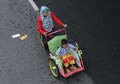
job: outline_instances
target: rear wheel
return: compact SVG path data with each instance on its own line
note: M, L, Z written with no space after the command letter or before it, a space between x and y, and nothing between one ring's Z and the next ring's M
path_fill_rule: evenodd
M42 40L43 40L43 38L41 34L38 34L39 39L40 43L42 46L43 48L44 46L44 44Z
M59 73L58 68L54 60L50 59L48 61L48 65L52 74L55 78L59 77Z

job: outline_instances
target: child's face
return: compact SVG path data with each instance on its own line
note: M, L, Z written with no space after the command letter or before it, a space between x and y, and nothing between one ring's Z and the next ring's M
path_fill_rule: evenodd
M62 46L63 48L67 48L68 44L63 44Z
M46 11L42 14L45 16L48 16L48 11Z

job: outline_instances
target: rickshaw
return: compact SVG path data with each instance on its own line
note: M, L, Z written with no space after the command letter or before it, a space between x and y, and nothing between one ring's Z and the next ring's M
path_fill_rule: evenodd
M57 77L61 76L65 78L66 78L76 73L80 72L84 70L84 66L82 56L82 50L79 49L78 52L74 51L69 49L69 53L74 57L76 63L77 69L70 72L71 73L66 73L64 69L62 60L61 59L56 57L56 51L61 45L61 41L62 39L66 39L69 41L67 42L79 48L78 44L77 43L77 42L70 40L67 38L67 33L65 28L60 28L62 29L59 29L53 32L49 33L46 37L48 48L49 52L47 52L49 56L48 63L49 68L52 74L55 78L59 78ZM42 46L44 47L43 38L43 37L40 33L39 35L39 39ZM49 38L49 41L48 38L49 37L51 37L52 35L52 38ZM57 34L59 35L54 35Z

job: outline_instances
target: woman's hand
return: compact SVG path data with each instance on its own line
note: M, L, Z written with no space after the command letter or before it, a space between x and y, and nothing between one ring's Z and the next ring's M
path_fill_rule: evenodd
M67 26L67 24L63 24L63 27L66 28Z
M44 36L47 36L47 32L44 32Z

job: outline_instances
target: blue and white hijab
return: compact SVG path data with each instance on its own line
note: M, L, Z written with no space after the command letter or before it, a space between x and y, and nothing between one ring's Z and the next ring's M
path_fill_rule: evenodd
M52 31L53 26L53 22L51 17L49 8L45 6L41 6L40 13L41 18L42 22L42 26L45 31L50 32ZM48 16L44 17L46 16L43 15L45 11L48 11Z

